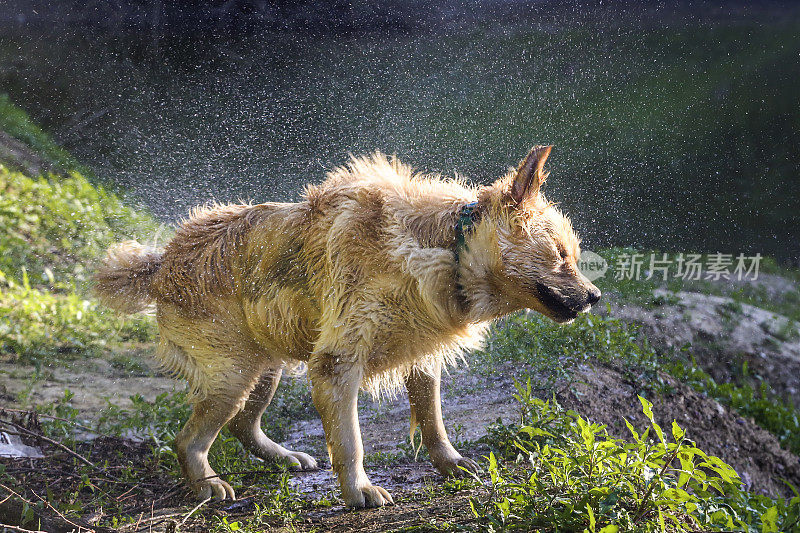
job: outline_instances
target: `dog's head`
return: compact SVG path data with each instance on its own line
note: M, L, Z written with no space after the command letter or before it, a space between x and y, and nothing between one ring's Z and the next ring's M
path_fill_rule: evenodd
M492 235L490 247L494 250L494 259L485 265L499 304L507 309L531 308L558 322L569 322L599 301L601 293L578 269L577 262L580 255L579 240L572 227L570 220L553 204L546 200L540 189L548 175L542 169L552 146L535 146L520 163L518 167L493 184L482 189L479 194L480 210L485 214L476 230L487 236Z

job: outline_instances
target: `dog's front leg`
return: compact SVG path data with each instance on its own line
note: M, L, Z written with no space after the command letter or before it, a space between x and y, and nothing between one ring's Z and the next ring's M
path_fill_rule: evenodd
M454 448L450 442L443 422L440 396L441 374L441 362L428 374L414 369L406 379L406 383L410 404L412 424L416 423L420 426L423 442L431 458L432 463L443 476L464 474L462 467L474 472L478 472L478 465L470 459L464 457Z
M312 357L309 363L309 373L312 384L312 396L314 404L321 417L333 468L338 478L345 503L352 508L377 507L394 503L390 494L381 487L372 485L365 472L363 462L364 455L357 410L357 399L363 373L360 364L353 362L342 362L343 358L328 354Z

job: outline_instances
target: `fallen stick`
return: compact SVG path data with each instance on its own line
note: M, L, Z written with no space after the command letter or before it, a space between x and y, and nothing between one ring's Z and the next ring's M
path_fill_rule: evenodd
M188 513L184 516L180 523L176 526L176 530L180 528L187 520L205 504L213 498L209 497L202 501Z
M0 523L0 529L6 529L22 533L48 533L41 530L31 530L8 524Z
M0 408L0 416L2 416L5 412L32 415L36 417L62 421L100 436L107 437L111 437L108 435L100 432L94 429L71 420L30 410L11 408Z

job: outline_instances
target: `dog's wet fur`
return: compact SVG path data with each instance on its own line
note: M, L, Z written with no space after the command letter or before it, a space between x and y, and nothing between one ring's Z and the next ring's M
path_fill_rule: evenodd
M232 487L214 474L208 462L208 450L225 424L249 451L262 458L282 461L295 469L316 469L316 460L304 453L289 450L267 438L259 425L283 372L306 364L315 407L321 415L332 465L337 475L345 502L352 507L373 507L394 503L388 491L371 483L363 468L363 450L357 414L357 398L360 387L379 395L406 387L410 403L412 432L418 426L434 466L445 476L478 468L451 445L441 418L440 379L442 365L455 363L461 351L479 346L491 320L521 309L532 309L558 322L569 322L600 299L600 291L578 271L579 241L568 219L542 195L543 167L552 147L537 146L513 169L491 185L475 188L462 182L413 172L408 166L379 154L350 160L349 164L330 172L323 184L307 186L301 202L248 205L217 205L195 209L162 251L130 241L112 247L95 277L97 294L110 306L124 312L138 312L154 305L160 332L158 356L165 368L189 381L194 412L174 442L184 476L199 497L235 498ZM455 231L465 205L474 203L474 223L463 229L464 243L459 243Z

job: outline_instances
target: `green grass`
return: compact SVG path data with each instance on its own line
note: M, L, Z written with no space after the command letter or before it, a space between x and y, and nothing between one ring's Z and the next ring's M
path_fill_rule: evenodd
M148 213L135 211L124 205L118 197L92 184L80 174L72 173L67 176L44 176L31 178L19 172L11 171L0 164L0 226L5 229L0 236L0 270L6 278L21 281L25 269L32 285L41 288L55 289L84 288L91 269L110 243L134 237L147 239L157 233L158 225Z
M549 391L558 380L569 381L576 366L585 363L612 363L635 383L641 383L643 387L659 386L658 368L659 358L636 326L625 323L618 319L590 314L581 314L572 324L560 325L533 312L514 314L494 324L484 349L475 353L471 359L475 364L491 366L494 361L517 361L525 364L536 377L535 387Z
M23 142L42 157L58 167L62 174L30 176L0 164L0 269L0 355L38 364L98 353L120 342L154 340L155 328L152 318L141 316L122 318L99 306L90 294L89 279L93 269L111 243L130 238L148 239L158 234L158 223L146 212L134 210L124 204L118 196L92 183L75 170L80 167L72 157L60 148L17 107L4 95L0 95L0 130Z
M28 363L40 364L57 360L63 361L78 356L95 355L118 342L152 340L155 336L155 326L151 317L144 316L122 317L110 313L95 301L84 297L73 291L58 293L32 288L25 277L21 286L8 280L0 284L0 354L7 354Z
M694 446L689 433L675 423L668 434L655 423L649 401L640 399L650 427L638 430L629 424L629 439L609 437L605 427L586 420L576 412L563 410L555 401L544 402L535 396L529 379L526 385L517 384L516 399L520 402L522 417L517 425L494 424L485 442L493 450L486 458L479 484L464 479L448 481L443 488L449 493L468 492L479 529L491 531L533 530L542 531L663 531L702 531L799 532L800 495L783 500L743 492L739 477L728 464ZM164 393L151 402L134 395L131 409L109 406L93 430L106 435L139 435L148 438L150 454L134 460L118 457L92 467L72 461L69 468L75 475L67 492L52 492L50 500L66 517L78 516L93 509L104 508L104 524L115 527L136 522L137 515L125 513L131 506L121 498L132 484L167 487L180 485L180 471L171 443L190 412L182 392ZM289 474L276 466L252 461L236 440L224 431L211 449L212 466L243 495L252 484L258 485L251 512L233 517L202 515L207 531L262 531L279 526L293 527L303 511L332 505L330 501L306 502L289 486ZM42 419L42 428L48 436L92 458L74 437L80 414L69 391L61 401L41 410L57 419ZM0 472L3 483L15 485L8 473ZM194 504L179 503L182 515ZM444 530L457 530L458 526L452 524Z
M124 319L101 307L89 294L89 279L92 269L110 243L133 236L144 237L156 234L157 225L148 214L136 212L122 204L118 197L90 184L84 177L76 173L61 177L51 176L32 178L0 166L0 225L4 230L0 235L0 352L30 362L52 361L82 354L96 353L116 342L153 340L155 332L153 319L141 315Z

